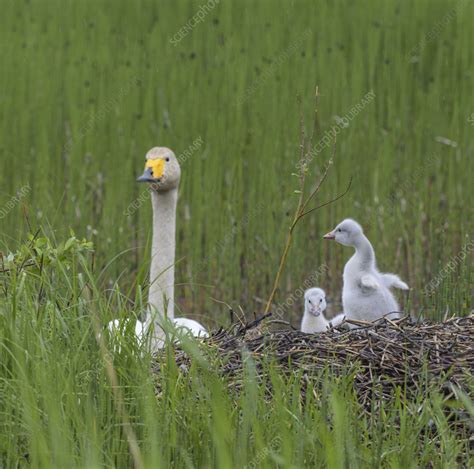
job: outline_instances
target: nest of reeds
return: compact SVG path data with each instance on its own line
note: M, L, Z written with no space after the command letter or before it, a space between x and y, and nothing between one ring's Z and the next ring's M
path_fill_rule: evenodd
M333 376L349 376L362 412L369 416L377 414L382 403L393 400L397 393L406 396L406 402L420 402L420 398L429 400L433 389L442 396L444 412L452 429L474 450L474 424L469 403L462 402L461 394L471 400L474 388L474 313L466 317L449 319L443 322L415 322L407 317L395 321L383 319L375 323L359 324L360 328L347 330L343 327L320 334L305 334L290 328L271 332L262 317L250 323L216 331L202 343L201 351L209 353L209 357L228 385L229 392L239 393L245 381L246 362L251 356L257 381L266 388L266 394L271 400L272 386L268 371L270 362L273 370L277 367L285 377L295 373L301 380L301 393L302 403L306 402L307 393L312 392L317 402L319 391L324 382L322 378L328 371ZM178 347L175 352L176 363L182 373L187 374L193 360L192 356ZM154 365L154 372L160 374L160 359ZM160 394L160 384L157 380L157 393ZM420 412L421 407L415 406L414 412ZM433 430L431 420L428 426Z
M449 319L443 322L415 322L408 317L397 320L382 319L374 323L358 324L360 328L347 330L340 328L320 334L306 334L293 330L265 331L265 324L258 320L248 324L215 331L205 344L217 353L223 376L229 380L230 387L239 388L242 381L243 364L246 357L251 357L255 364L258 380L267 384L265 373L266 365L270 360L288 374L295 372L303 373L303 394L307 383L329 368L334 375L354 371L354 389L360 402L368 409L378 400L391 398L394 389L399 386L407 393L422 393L432 385L449 395L459 389L469 395L473 388L474 356L474 313L466 317ZM181 370L186 371L192 360L185 351L177 349L176 361Z

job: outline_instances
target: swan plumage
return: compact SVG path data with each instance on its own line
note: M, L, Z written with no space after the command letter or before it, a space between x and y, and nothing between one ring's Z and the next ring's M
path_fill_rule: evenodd
M409 290L409 288L407 284L400 279L397 275L389 273L380 273L382 280L386 287L391 288L397 288L403 290Z
M317 333L326 332L331 326L336 327L342 323L345 319L344 313L337 316L330 321L327 320L323 314L326 309L327 304L326 301L326 293L320 288L311 288L306 291L304 296L305 306L303 317L301 324L301 331L304 333Z
M190 332L193 336L198 337L204 337L202 338L208 337L208 333L206 329L198 322L194 320L185 318L174 318L174 324L177 330L179 331L184 329Z
M196 321L190 319L174 317L175 250L176 228L176 211L181 170L178 160L175 155L168 147L154 147L146 154L145 169L143 174L136 181L149 184L151 195L153 211L153 235L150 270L150 285L147 312L145 322L137 321L135 328L136 337L139 342L143 341L151 327L153 332L151 347L156 350L163 347L166 335L164 330L166 317L177 332L185 332L198 337L207 337L208 333L204 327ZM112 321L108 327L110 331L115 332L119 330L120 322Z
M179 334L189 334L195 337L205 338L209 336L207 330L198 322L194 320L185 318L174 318L171 325L175 333ZM118 333L122 333L128 327L129 319L126 319L122 321L116 319L108 323L108 329L110 334L115 335ZM135 336L138 342L141 344L145 342L147 335L147 327L146 323L139 320L137 320L135 324Z
M128 319L121 321L117 319L109 322L108 329L111 334L115 334L118 332L122 332L128 325ZM140 343L144 337L144 325L141 321L137 320L135 326L135 336L139 339Z
M344 286L343 284L342 298L344 313L348 319L371 321L387 316L391 318L400 318L399 306L390 288L408 290L409 286L396 275L391 273L382 273L378 271L376 263L375 252L370 242L365 235L361 226L355 221L351 219L345 219L333 230L324 236L324 239L334 240L342 245L352 247L356 250L354 254L345 265L343 276Z

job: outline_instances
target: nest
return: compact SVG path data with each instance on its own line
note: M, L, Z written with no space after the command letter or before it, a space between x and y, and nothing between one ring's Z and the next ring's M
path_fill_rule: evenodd
M252 357L256 367L257 379L267 385L266 366L270 360L280 368L283 373L290 374L296 372L301 373L303 380L302 393L305 394L306 384L312 380L317 380L321 373L329 368L333 374L339 375L350 372L354 374L353 386L359 400L365 408L373 411L374 402L392 398L394 389L400 386L407 395L423 393L433 385L438 389L454 396L458 388L470 395L474 385L472 376L474 371L474 313L466 317L449 319L443 322L415 322L407 317L395 321L383 319L374 323L359 323L359 328L350 330L334 329L322 334L305 334L295 330L261 331L267 329L261 319L250 324L237 326L227 330L222 329L212 334L205 344L217 353L222 374L229 382L229 387L238 390L242 383L244 357ZM176 353L176 362L183 372L189 369L191 359L185 351L178 349Z
M465 445L469 452L474 450L474 423L464 396L472 396L474 364L474 313L466 317L450 319L440 323L432 322L414 322L409 317L393 321L384 319L374 323L359 324L360 328L348 330L341 328L318 334L306 334L293 330L270 331L270 326L261 318L249 324L218 330L201 344L201 350L225 380L230 393L239 394L245 383L248 357L252 358L257 381L264 387L266 399L272 400L272 386L268 371L268 364L278 368L283 376L296 376L300 381L302 405L306 405L308 392L312 393L315 402L319 401L325 380L324 375L348 377L343 383L352 383L353 393L360 404L359 411L369 418L376 417L383 402L393 402L394 397L401 392L410 413L418 414L424 411L419 399L430 399L432 389L441 394L444 403L442 409L447 419L449 427ZM174 356L181 373L187 374L194 358L177 346ZM439 431L431 418L423 431L436 435ZM159 359L154 363L154 372L160 374L160 366L166 366L166 362ZM161 383L157 378L157 396L161 394Z

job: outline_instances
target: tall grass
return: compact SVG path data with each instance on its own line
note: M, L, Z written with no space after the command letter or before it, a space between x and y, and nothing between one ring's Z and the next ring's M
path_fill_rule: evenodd
M299 229L277 301L281 302L324 262L331 270L321 282L338 305L342 268L350 252L322 242L320 236L347 215L362 221L374 243L381 268L399 272L413 289L409 303L415 313L440 318L445 312L463 314L469 310L470 255L430 296L419 293L472 236L472 205L468 199L472 168L472 125L467 121L473 110L471 2L421 0L415 3L390 1L258 1L221 2L175 46L171 39L199 9L199 1L54 1L2 2L1 31L2 56L1 87L1 207L27 182L32 186L29 195L1 221L4 240L11 247L28 232L21 205L26 206L32 226L50 224L60 236L73 227L77 233L95 239L100 266L122 253L107 271L106 279L130 285L143 257L150 232L150 206L148 200L130 217L124 213L144 188L134 183L146 151L153 145L167 145L180 155L200 136L204 142L183 165L178 231L178 294L182 308L210 323L223 323L228 316L209 297L243 305L248 312L262 307L256 299L267 297L289 223L289 211L295 202L294 163L298 153L300 109L310 117L314 87L318 85L322 94L319 111L320 137L372 89L377 97L338 134L336 164L320 197L322 201L334 195L353 176L351 195L326 211L315 214ZM310 166L315 180L330 152L326 149Z
M310 123L316 84L322 93L319 106L319 139L372 89L376 97L337 135L337 156L327 183L319 195L321 203L335 195L353 178L352 191L338 203L310 217L298 228L276 300L280 304L325 263L329 272L319 279L338 309L342 268L350 253L342 247L324 244L320 237L345 216L361 221L375 246L381 268L398 272L414 289L404 303L412 313L436 318L470 312L472 280L472 124L468 120L474 110L472 3L452 0L386 1L261 0L221 1L176 46L170 40L202 6L198 1L52 0L0 1L0 88L0 270L11 261L7 256L22 246L18 259L34 257L36 263L0 273L0 462L4 467L130 467L134 462L93 326L95 317L103 324L115 317L138 317L143 311L151 220L149 200L130 213L130 204L142 197L143 188L133 181L142 168L144 154L153 145L167 145L180 155L200 136L203 142L183 164L178 223L177 295L180 307L211 327L228 322L227 309L212 298L241 306L249 314L264 308L297 198L295 171L300 139L300 112ZM470 466L466 437L453 431L442 395L432 388L409 400L401 388L391 401L372 404L378 411L368 414L359 406L351 387L353 369L338 378L327 371L306 390L306 401L300 401L301 375L283 377L270 361L267 373L272 394L255 381L251 357L239 393L229 390L214 353L191 341L184 343L193 359L188 371L175 368L172 345L161 359L159 375L150 374L150 356L136 344L128 328L119 344L109 343L126 411L146 467L293 467ZM311 164L308 179L316 181L332 151L326 148ZM71 230L95 242L93 257L85 244L62 244ZM53 241L29 242L26 235L41 227ZM285 318L296 322L300 307L288 308ZM433 280L436 285L431 295L422 293Z
M9 271L0 302L0 460L3 467L131 467L137 460L132 457L125 433L124 418L126 414L139 445L139 458L146 467L389 467L418 466L451 467L470 464L467 429L456 432L451 425L452 409L469 404L446 402L438 390L427 388L408 400L402 388L395 392L391 401L372 402L372 412L366 412L358 402L351 384L358 369L353 366L337 377L328 369L308 382L297 369L291 376L283 376L270 358L265 369L266 383L258 383L252 357L246 356L241 389L229 388L227 379L222 375L222 359L212 350L188 339L182 343L191 357L190 366L177 368L172 344L158 359L159 373L150 374L150 355L135 342L132 327L114 342L105 335L120 388L112 389L94 330L94 314L105 322L119 313L126 318L139 312L129 307L118 288L106 293L97 288L95 275L89 271L89 258L76 242L75 247L62 255L62 249L49 246L41 253L31 249L34 265ZM125 414L118 411L116 389L121 391ZM302 387L306 390L306 399L300 399Z

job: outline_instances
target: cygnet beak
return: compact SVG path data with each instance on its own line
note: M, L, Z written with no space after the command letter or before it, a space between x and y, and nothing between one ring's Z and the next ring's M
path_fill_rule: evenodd
M335 239L335 235L333 231L332 231L328 233L323 236L323 239L329 240L333 240Z

